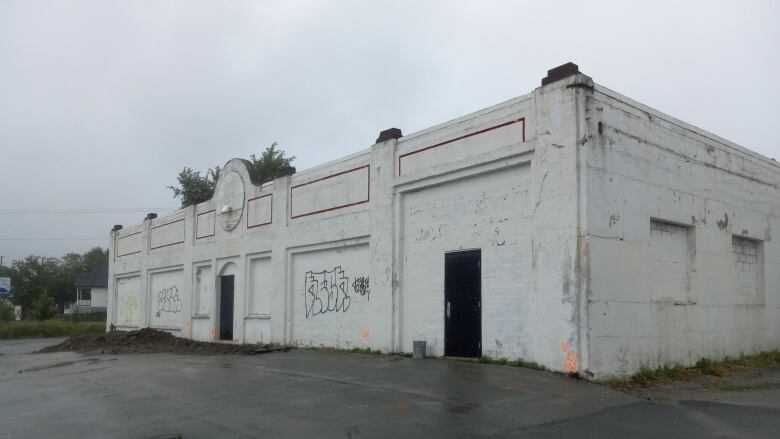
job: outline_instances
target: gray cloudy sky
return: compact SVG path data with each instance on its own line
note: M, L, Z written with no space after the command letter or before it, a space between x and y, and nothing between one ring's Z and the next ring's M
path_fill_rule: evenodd
M7 260L32 254L54 256L106 244L110 225L140 223L145 213L10 215L8 211L52 209L108 209L177 207L168 188L183 165L203 169L255 153L275 141L296 157L299 171L370 146L381 129L396 126L407 134L534 90L548 69L571 60L598 83L763 154L780 158L780 86L780 2L771 1L654 1L650 2L514 1L283 1L0 1L0 252Z

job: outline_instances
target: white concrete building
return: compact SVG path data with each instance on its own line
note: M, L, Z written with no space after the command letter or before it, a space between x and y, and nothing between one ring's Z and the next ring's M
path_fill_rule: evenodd
M350 156L260 185L244 160L228 161L210 201L112 232L108 321L121 330L150 326L195 339L347 348L368 347L389 352L411 352L413 340L427 340L428 355L518 357L555 369L595 377L628 374L640 368L780 348L780 245L772 238L780 235L780 167L769 159L606 89L568 64L551 70L541 86L528 94L408 136L395 129L383 131L373 146Z

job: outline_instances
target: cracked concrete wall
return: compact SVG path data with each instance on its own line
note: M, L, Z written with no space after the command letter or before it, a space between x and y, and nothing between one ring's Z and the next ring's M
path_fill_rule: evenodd
M643 366L654 367L666 364L692 364L701 358L717 358L780 348L780 245L772 238L780 230L779 197L780 169L776 163L711 134L649 108L598 85L586 98L583 110L585 143L581 147L582 188L587 200L582 215L581 245L587 250L583 276L584 294L588 301L589 371L598 376L631 374ZM663 297L653 293L656 260L651 225L654 219L686 228L689 238L687 276L677 280L679 292ZM763 260L760 300L744 300L739 292L736 262L732 244L732 236L746 237L760 244ZM672 272L683 266L669 256L665 261Z

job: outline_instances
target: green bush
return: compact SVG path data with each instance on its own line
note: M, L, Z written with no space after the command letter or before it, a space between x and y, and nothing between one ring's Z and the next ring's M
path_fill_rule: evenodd
M0 300L0 322L6 322L14 320L14 310L13 306L4 300Z
M57 311L55 301L47 293L43 293L32 302L32 317L39 321L47 320L53 317Z

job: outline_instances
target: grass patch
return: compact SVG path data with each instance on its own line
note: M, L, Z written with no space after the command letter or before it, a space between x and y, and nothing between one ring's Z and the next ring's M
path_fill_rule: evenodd
M38 321L25 320L23 321L13 321L0 323L0 339L38 338L59 337L67 337L80 334L89 333L98 333L105 332L105 325L100 323L88 324L84 324L59 320Z
M77 322L99 322L106 323L107 319L107 315L105 312L101 313L74 313L64 316L64 320L72 321Z
M486 364L507 365L507 366L528 368L536 370L543 371L547 370L546 367L537 363L532 361L528 361L520 359L516 360L510 360L503 357L499 358L495 358L488 356L484 355L479 358L479 363Z
M726 357L720 361L716 361L704 358L699 360L692 367L686 367L679 365L665 365L655 368L642 367L639 371L626 379L611 379L600 382L615 388L624 389L636 387L647 387L671 382L687 380L697 376L706 375L720 377L724 377L735 371L775 366L780 365L780 351L769 351L756 354L737 357Z

